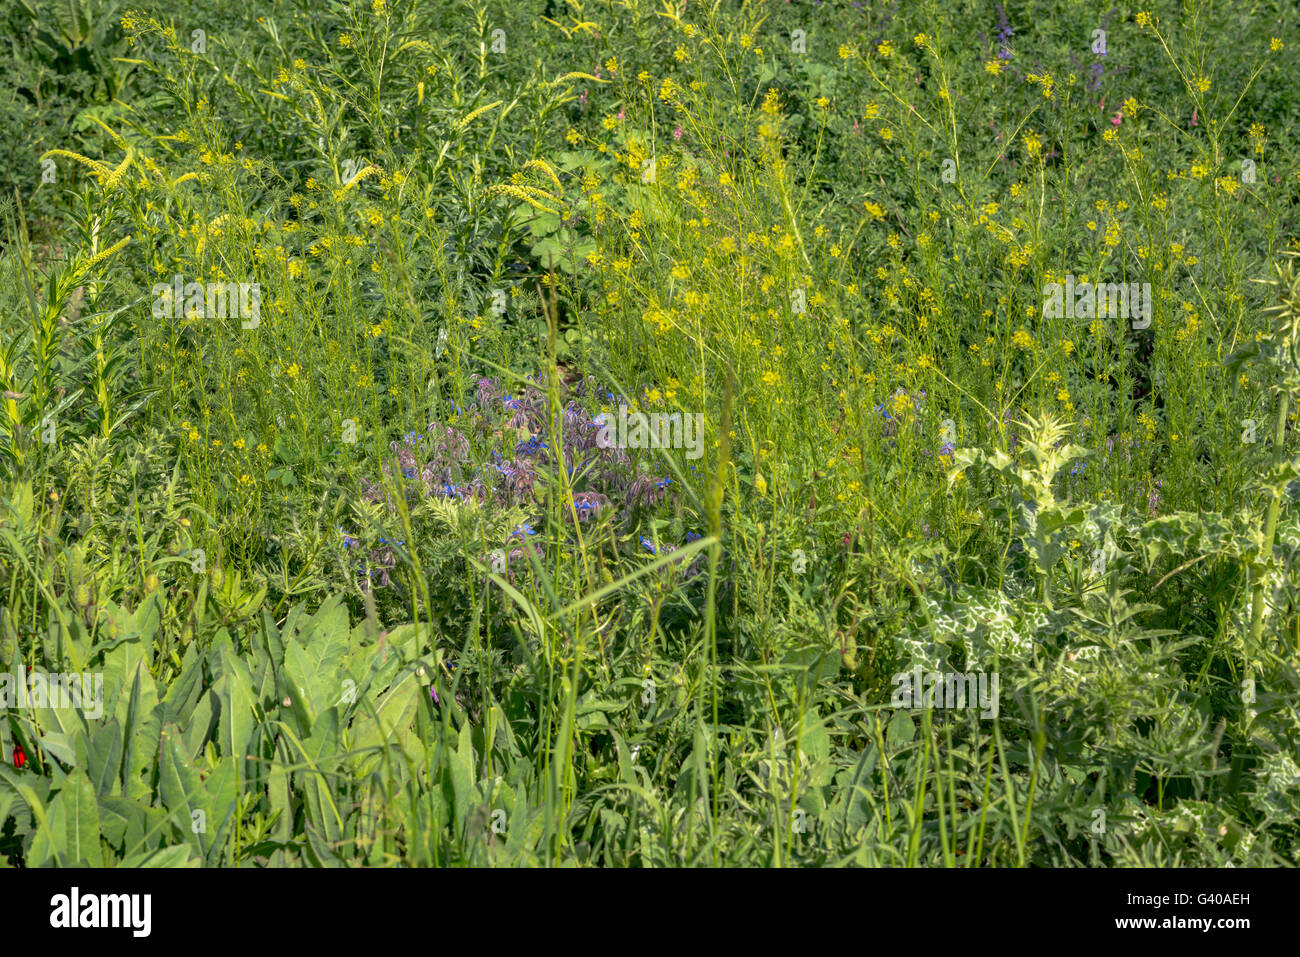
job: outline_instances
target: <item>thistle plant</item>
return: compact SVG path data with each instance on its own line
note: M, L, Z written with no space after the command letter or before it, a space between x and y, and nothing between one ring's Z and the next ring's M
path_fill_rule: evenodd
M1020 424L1022 432L1022 450L1016 458L1000 447L990 451L977 448L960 449L954 453L954 465L949 475L950 487L969 467L978 466L1001 477L1010 495L1008 510L1015 532L1032 561L1039 588L1039 598L1050 605L1050 576L1057 562L1069 551L1067 530L1082 523L1086 517L1084 509L1061 502L1053 488L1059 474L1073 460L1090 454L1083 447L1065 442L1071 426L1066 420L1050 412L1044 412L1036 416L1030 415Z

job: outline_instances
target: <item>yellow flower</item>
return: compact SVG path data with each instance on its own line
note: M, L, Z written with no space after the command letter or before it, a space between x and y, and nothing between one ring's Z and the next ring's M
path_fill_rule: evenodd
M1202 76L1197 76L1194 81L1194 84L1199 92L1205 92L1209 90L1211 86L1211 82L1209 78Z
M1026 151L1031 158L1036 158L1041 155L1042 143L1041 139L1037 134L1032 131L1027 131L1023 134L1022 138Z
M990 74L995 76L1000 75L1004 68L1002 61L995 59L984 62L984 69Z
M883 219L885 215L885 211L883 207L876 203L871 201L866 201L863 206L871 216L876 219Z
M892 43L889 41L884 41L877 46L877 52L883 57L887 58L891 56L893 51Z
M1280 38L1274 37L1270 39L1269 48L1271 52L1279 52L1285 47L1283 42Z
M297 378L301 370L298 364L295 362L288 367L285 371L286 375L290 378Z

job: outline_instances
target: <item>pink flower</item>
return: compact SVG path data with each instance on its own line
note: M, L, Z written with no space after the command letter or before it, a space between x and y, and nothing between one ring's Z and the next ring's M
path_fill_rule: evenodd
M1121 125L1123 117L1123 113L1122 110L1116 113L1112 118L1111 121L1114 126L1118 126Z
M683 134L682 128L679 123L674 130L672 135L675 140L680 140Z

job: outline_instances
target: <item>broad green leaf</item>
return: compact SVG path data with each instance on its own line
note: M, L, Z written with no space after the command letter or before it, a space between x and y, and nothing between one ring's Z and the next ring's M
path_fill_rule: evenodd
M220 708L218 742L221 753L233 759L242 779L243 764L256 723L253 698L246 670L243 665L231 651L222 649L223 673L216 690L220 698Z
M171 822L179 833L182 841L190 845L199 859L206 859L213 842L214 824L211 798L201 783L197 772L188 761L173 730L163 730L161 737L159 763L159 796Z

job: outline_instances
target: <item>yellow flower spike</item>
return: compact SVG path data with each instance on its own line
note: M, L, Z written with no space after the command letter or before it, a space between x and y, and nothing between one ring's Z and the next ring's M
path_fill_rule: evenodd
M609 81L584 72L570 72L558 77L551 85L558 85L565 82L578 79L598 83L608 83Z
M111 256L129 244L132 240L132 236L129 234L112 246L102 251L89 260L83 268L87 270L91 269L97 264Z
M534 159L523 165L523 170L534 169L538 169L552 180L556 186L561 197L563 194L563 188L557 173L552 166L545 161L540 159Z
M128 147L126 156L122 163L115 169L111 173L104 182L103 187L105 191L110 191L116 188L120 183L133 162L135 158L136 154L134 147Z
M56 156L61 156L71 159L88 167L100 176L109 175L112 171L108 165L102 162L94 160L80 154L60 149L54 149L47 152L40 157L41 161Z
M541 211L555 215L559 215L559 211L543 205L531 196L522 188L509 184L499 184L488 189L488 195L507 195L517 199Z
M381 172L380 167L374 164L370 164L355 173L351 179L336 193L336 198L341 198L365 179Z
M475 119L481 115L500 106L503 101L499 100L490 104L477 108L457 123L454 129L459 132L463 130Z
M547 200L558 203L560 201L560 197L551 194L539 188L519 184L518 188L529 195L541 200Z

